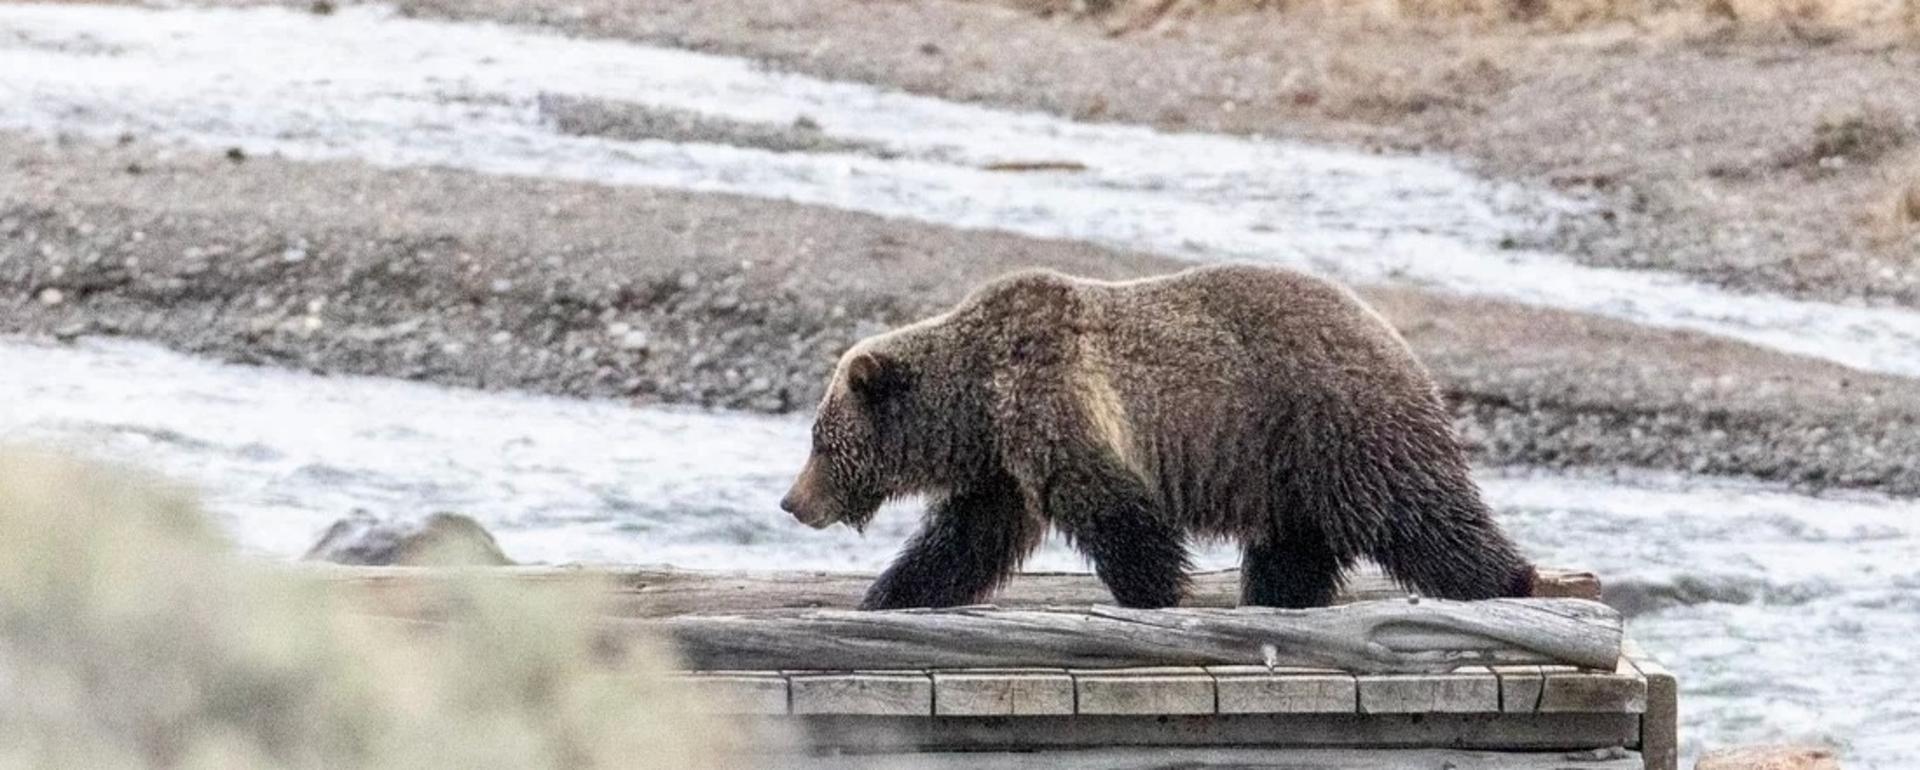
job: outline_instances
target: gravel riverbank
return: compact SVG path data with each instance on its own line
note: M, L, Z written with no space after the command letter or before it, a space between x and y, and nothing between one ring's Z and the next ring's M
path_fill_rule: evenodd
M454 385L778 412L809 409L836 354L861 336L937 311L981 281L1012 268L1040 264L1090 276L1125 277L1176 270L1187 263L1072 243L945 228L779 202L430 170L383 170L352 163L305 163L159 148L133 138L115 145L0 135L0 330L42 335L123 334L218 358L333 372L394 376ZM1398 289L1363 289L1436 370L1482 463L1670 469L1920 494L1920 391L1910 380L1868 374L1725 341L1566 312Z
M1839 301L1866 299L1920 308L1920 47L1910 11L1904 25L1822 17L1822 10L1892 8L1884 5L1812 2L1797 7L1784 23L1758 7L1708 3L1706 15L1683 10L1688 4L1621 6L1583 17L1578 2L1543 2L1541 22L1472 20L1466 5L1422 15L1419 4L1179 3L1192 12L1154 15L1166 2L1069 3L1050 0L726 0L694 4L676 0L398 0L403 12L429 18L486 20L750 57L784 70L879 84L950 99L1177 130L1253 135L1459 156L1488 176L1548 186L1592 202L1594 216L1569 221L1552 247L1589 264L1681 272L1715 285ZM1552 19L1560 5L1581 22ZM229 5L257 5L264 0L214 0Z

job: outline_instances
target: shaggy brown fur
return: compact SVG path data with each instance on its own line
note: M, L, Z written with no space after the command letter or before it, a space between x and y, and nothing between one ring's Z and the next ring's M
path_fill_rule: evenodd
M1187 536L1231 538L1244 546L1242 603L1288 607L1323 606L1333 598L1346 566L1368 557L1412 589L1436 597L1470 599L1529 593L1533 570L1497 528L1476 489L1435 386L1394 329L1349 292L1315 278L1274 268L1209 267L1141 281L1108 284L1049 272L1013 273L978 290L947 314L860 342L842 357L814 425L813 452L782 507L815 528L843 522L860 529L889 497L923 492L934 500L925 526L865 597L866 608L948 606L982 601L1055 526L1085 553L1121 605L1153 608L1177 604L1187 583Z

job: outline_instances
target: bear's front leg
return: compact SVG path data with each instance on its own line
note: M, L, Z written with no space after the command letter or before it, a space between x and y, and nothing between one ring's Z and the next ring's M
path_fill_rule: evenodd
M1121 607L1152 609L1177 606L1188 588L1190 563L1182 531L1168 523L1138 478L1125 470L1105 465L1063 468L1047 485L1045 495L1046 515L1093 561L1096 572Z
M1011 481L1002 479L980 491L958 494L933 503L925 527L913 537L904 551L871 586L860 607L869 610L926 607L946 607L980 603L1013 573L1040 541L1045 527L1027 514Z

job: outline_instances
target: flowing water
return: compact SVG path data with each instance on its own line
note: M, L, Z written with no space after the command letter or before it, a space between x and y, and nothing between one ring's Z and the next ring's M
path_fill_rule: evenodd
M356 507L398 516L453 509L476 517L497 535L506 553L521 561L659 563L702 568L878 569L888 561L918 520L911 504L884 511L864 538L844 528L813 531L793 522L776 504L808 448L805 420L457 390L388 380L313 375L208 363L139 344L93 342L67 347L0 342L0 441L50 444L146 466L199 486L241 547L270 557L297 557L333 519ZM1872 496L1808 496L1757 484L1640 474L1612 478L1514 471L1485 473L1480 482L1512 535L1541 563L1592 568L1614 583L1682 587L1703 601L1635 616L1629 631L1681 674L1685 738L1690 748L1799 737L1847 746L1849 767L1911 767L1920 757L1920 704L1911 695L1912 674L1920 665L1920 505ZM1048 544L1029 566L1048 569L1085 569L1080 559L1056 542ZM1232 552L1210 547L1198 559L1204 567L1232 566Z
M319 16L277 9L217 10L0 3L0 129L110 137L125 132L186 145L400 166L436 165L469 170L771 197L953 225L1080 239L1201 260L1264 260L1353 281L1408 283L1694 329L1884 372L1920 375L1920 313L1730 293L1671 275L1583 267L1553 255L1500 247L1578 207L1549 195L1479 180L1438 159L1384 157L1254 139L1169 133L977 107L764 70L743 60L613 42L582 41L492 25L417 21L365 6ZM220 366L128 343L53 347L11 340L0 346L0 440L57 444L146 466L198 485L242 548L273 557L296 557L329 522L355 508L405 516L452 509L478 517L520 561L670 563L691 567L879 568L916 523L911 504L883 513L868 535L803 529L774 504L805 452L805 424L794 419L660 409ZM1539 562L1596 569L1612 582L1688 594L1694 602L1634 616L1631 632L1682 674L1684 737L1689 748L1771 740L1820 739L1846 746L1848 767L1920 767L1920 703L1910 691L1920 660L1920 512L1913 503L1870 496L1808 496L1773 487L1668 475L1583 476L1506 471L1480 479L1505 524ZM707 128L625 139L567 128L552 107L569 101L707 120ZM1034 559L1035 568L1080 568L1079 560L1055 542ZM988 170L998 162L1060 163L1053 172L1008 174ZM1213 549L1200 562L1228 566L1233 554Z
M771 71L745 60L616 42L578 40L493 25L408 20L376 7L351 7L325 17L283 9L216 10L0 3L0 128L111 137L121 134L306 158L346 158L387 165L430 166L768 197L946 224L1083 240L1201 260L1251 260L1284 264L1356 282L1401 282L1604 314L1655 325L1701 330L1872 370L1920 375L1920 313L1730 293L1669 274L1584 267L1556 256L1499 246L1573 206L1542 192L1489 183L1434 159L1391 157L1234 137L1176 134L967 105ZM557 100L588 101L695 118L725 129L665 131L660 139L624 140L563 132L549 108ZM780 135L797 124L818 135L817 152L767 150L740 136ZM986 167L1020 160L1067 164L1053 173L998 173Z

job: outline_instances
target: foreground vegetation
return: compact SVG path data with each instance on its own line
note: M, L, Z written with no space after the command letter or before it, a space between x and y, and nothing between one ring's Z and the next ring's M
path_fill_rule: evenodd
M335 605L316 584L229 552L189 495L132 474L49 455L14 450L0 454L0 632L0 766L59 768L696 768L729 766L723 726L697 716L691 694L656 676L671 664L663 649L640 646L612 652L594 647L586 601L542 592L539 599L478 579L447 589L453 614L431 634L385 626Z

